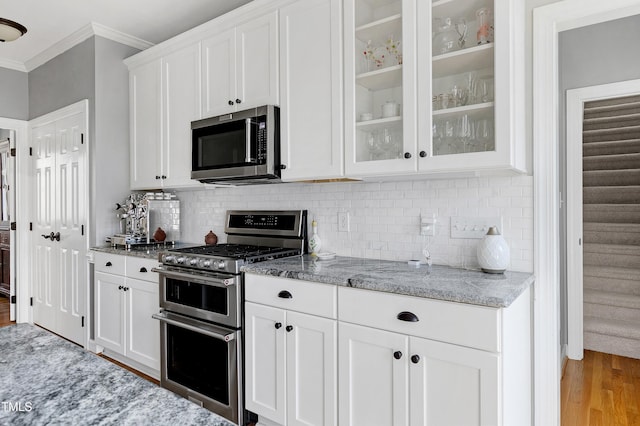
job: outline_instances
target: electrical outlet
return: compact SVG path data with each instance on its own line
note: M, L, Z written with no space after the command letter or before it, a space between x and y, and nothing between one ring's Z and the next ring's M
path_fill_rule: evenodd
M419 235L424 236L435 236L435 227L436 221L435 214L421 214L420 221L420 231Z
M502 217L490 217L486 218L470 217L452 217L450 222L451 226L451 239L482 239L490 227L497 226L502 234Z
M348 232L350 231L349 220L349 212L338 212L338 231L341 232Z

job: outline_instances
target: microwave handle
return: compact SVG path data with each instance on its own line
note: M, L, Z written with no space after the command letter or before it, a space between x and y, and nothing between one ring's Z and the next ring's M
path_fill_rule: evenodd
M251 132L252 128L251 124L252 120L251 118L247 118L246 120L245 118L245 122L246 130L245 128L246 142L246 153L245 162L247 163L251 163L253 159L251 157Z

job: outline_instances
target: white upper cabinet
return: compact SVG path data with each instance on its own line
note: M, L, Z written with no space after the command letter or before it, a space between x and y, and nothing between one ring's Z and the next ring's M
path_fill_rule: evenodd
M345 168L347 176L373 176L411 173L417 171L416 152L416 58L415 54L416 14L416 4L414 0L345 0L345 139L346 143Z
M198 186L199 182L190 179L191 167L191 121L201 118L200 103L200 44L195 44L134 68L130 70L131 181L130 185L133 190Z
M287 167L281 172L284 181L339 178L344 175L342 67L342 2L338 0L312 0L304 2L295 2L280 9L280 77L281 99L281 149L282 163Z
M418 28L419 101L418 114L419 150L426 155L420 158L419 168L421 172L524 170L524 65L523 35L524 15L521 2L512 0L441 0L432 2L418 2L418 22L432 22L431 31L425 26Z
M214 116L268 104L277 105L279 97L278 88L278 12L274 11L202 41L202 108L204 117Z

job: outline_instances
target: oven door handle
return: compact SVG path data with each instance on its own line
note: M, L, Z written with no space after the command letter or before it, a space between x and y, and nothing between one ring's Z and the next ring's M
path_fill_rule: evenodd
M228 342L235 340L235 333L218 333L214 331L206 329L177 320L171 319L161 312L157 314L153 314L152 317L153 318L172 325L192 331L206 335L223 341Z
M202 282L211 283L218 283L222 284L227 287L237 284L238 277L228 278L222 278L204 277L193 274L182 272L172 271L159 267L154 267L151 271L170 277L177 278L194 281L195 280Z
M252 120L251 118L247 118L246 120L245 118L245 127L246 125L245 134L245 141L246 145L245 150L246 148L245 162L247 163L251 163L253 159L254 160L251 156L251 147L252 137L251 133L252 129Z

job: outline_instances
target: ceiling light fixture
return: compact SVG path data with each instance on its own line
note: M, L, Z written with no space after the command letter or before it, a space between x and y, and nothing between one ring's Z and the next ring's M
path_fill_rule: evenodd
M27 32L27 29L22 25L13 21L2 18L0 18L0 41L3 42L14 41Z

